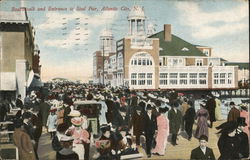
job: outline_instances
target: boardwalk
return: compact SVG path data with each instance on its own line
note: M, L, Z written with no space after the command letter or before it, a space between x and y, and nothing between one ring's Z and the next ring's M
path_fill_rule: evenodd
M147 158L145 153L143 149L139 149L144 155L145 156L141 159L160 159L165 160L170 159L168 160L180 159L184 160L185 159L189 159L191 150L199 145L198 141L196 138L192 138L189 142L186 138L186 134L182 131L178 137L180 139L176 142L179 144L177 146L173 146L168 142L165 156L154 156L153 154L151 158ZM40 138L39 150L40 160L54 160L55 158L55 153L51 147L51 142L50 137L48 133L43 133L41 139ZM216 134L217 130L214 128L210 129L209 127L209 147L213 149L214 151L215 157L218 158L219 156L219 152L217 147L218 135ZM225 121L218 121L214 123L214 126L218 126L220 124ZM195 124L193 132L194 130L195 132L196 126Z

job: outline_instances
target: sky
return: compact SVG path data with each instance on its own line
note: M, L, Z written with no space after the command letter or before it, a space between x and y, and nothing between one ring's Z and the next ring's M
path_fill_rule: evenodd
M30 0L0 0L0 14L6 12L17 12L18 7L24 7L28 8L28 16L36 31L35 42L39 47L40 51L41 77L42 81L47 81L56 77L60 77L87 82L92 78L93 53L100 49L99 39L101 33L104 29L108 29L112 31L115 40L119 40L126 36L128 32L128 24L127 17L131 8L136 5L143 7L146 17L146 25L153 22L156 32L163 31L163 24L172 24L172 34L173 34L193 44L212 47L212 56L223 58L231 62L249 62L249 9L247 0L213 0L209 1L205 0L159 0L155 1L149 0L138 0L136 1L128 0ZM113 10L102 10L106 7Z

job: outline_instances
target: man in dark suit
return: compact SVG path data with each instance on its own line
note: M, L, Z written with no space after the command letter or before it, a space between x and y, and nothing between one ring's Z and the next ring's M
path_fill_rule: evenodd
M144 116L144 130L146 141L146 152L149 159L151 156L151 152L153 139L156 131L157 131L157 124L156 117L153 113L152 115L152 109L153 109L151 105L149 103L146 108L147 111L145 115Z
M169 121L170 132L172 135L171 142L173 146L177 145L176 140L177 140L177 136L180 128L182 117L181 111L180 111L176 108L180 105L176 102L174 102L171 109L168 113L168 117Z
M243 131L244 127L247 125L245 121L246 121L245 117L238 117L237 120L238 125L236 137L237 137L240 144L238 148L239 152L239 157L242 158L248 158L249 156L249 144L248 135L244 132Z
M229 104L231 108L231 109L228 114L227 121L233 121L237 122L237 118L240 117L240 111L234 106L236 106L234 102L230 102L230 104Z
M22 109L23 109L23 101L21 99L21 95L19 94L17 99L16 100L16 107Z
M200 145L200 146L192 150L190 159L193 160L215 160L215 157L212 149L208 147L207 148L208 137L205 135L201 135L199 139Z

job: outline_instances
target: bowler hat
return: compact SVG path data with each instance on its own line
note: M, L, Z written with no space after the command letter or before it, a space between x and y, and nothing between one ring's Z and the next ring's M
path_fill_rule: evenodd
M166 107L162 108L161 106L159 109L160 114L161 113L166 113L169 109Z
M229 105L235 105L235 104L232 100Z
M246 126L247 125L245 121L246 121L245 117L238 117L237 120L238 126Z
M152 110L152 106L149 104L147 104L146 110Z

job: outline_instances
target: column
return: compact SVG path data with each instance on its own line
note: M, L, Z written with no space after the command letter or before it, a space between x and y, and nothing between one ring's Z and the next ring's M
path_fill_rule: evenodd
M132 26L131 21L132 20L129 20L129 34L132 35L132 29L131 24Z
M23 59L17 59L16 62L16 73L17 85L17 89L16 93L18 94L22 94L21 95L23 101L24 97L26 97L26 79L27 79L26 75L27 67L26 69L27 63L27 61Z

